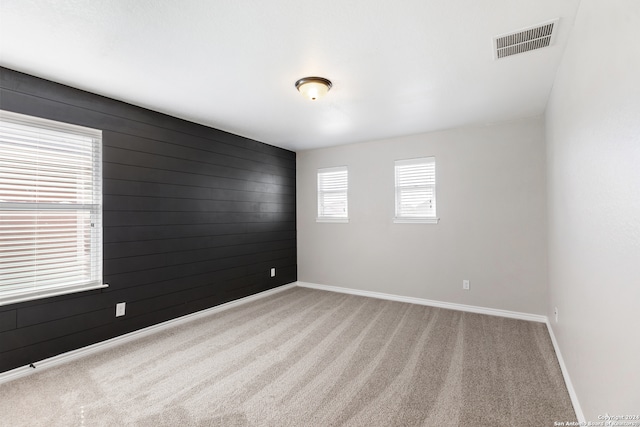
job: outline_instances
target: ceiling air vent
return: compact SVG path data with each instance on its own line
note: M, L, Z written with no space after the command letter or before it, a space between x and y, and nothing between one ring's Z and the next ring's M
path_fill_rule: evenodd
M558 18L550 21L514 32L497 36L494 37L494 58L498 59L553 45L557 31Z

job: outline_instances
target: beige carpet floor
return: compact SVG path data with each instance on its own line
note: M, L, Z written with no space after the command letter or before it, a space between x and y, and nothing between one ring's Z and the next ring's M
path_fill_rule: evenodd
M576 421L548 332L544 324L301 288L292 289L212 315L103 352L0 385L0 425L7 426L471 426L553 426L555 421Z

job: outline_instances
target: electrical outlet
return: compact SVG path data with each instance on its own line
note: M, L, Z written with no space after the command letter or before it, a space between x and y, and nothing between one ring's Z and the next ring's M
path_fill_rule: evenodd
M468 280L463 280L463 290L470 290L470 281Z
M120 317L125 315L125 310L126 304L125 302L121 302L116 304L116 317Z
M273 277L277 276L276 275L276 268L271 268L270 272L270 276Z
M558 321L558 309L556 306L554 309L555 322L557 323Z

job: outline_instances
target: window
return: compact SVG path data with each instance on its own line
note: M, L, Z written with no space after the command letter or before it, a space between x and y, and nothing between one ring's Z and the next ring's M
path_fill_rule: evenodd
M80 291L105 287L102 282L101 131L8 112L0 111L0 305Z
M396 210L395 222L437 223L438 219L436 216L436 188L435 157L422 158L403 160L399 160L395 162L395 188Z
M348 222L348 171L346 166L344 167L326 168L318 170L318 176L317 180L318 184L318 222Z

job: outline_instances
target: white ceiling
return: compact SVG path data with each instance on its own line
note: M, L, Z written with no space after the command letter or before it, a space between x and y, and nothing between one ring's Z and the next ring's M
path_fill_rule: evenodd
M0 65L295 151L313 148L357 142L536 115L543 112L580 0L326 0L321 2L305 0L0 0ZM560 17L556 42L553 46L495 61L492 52L492 37ZM298 78L314 75L330 78L335 86L324 99L313 102L304 99L293 87Z

